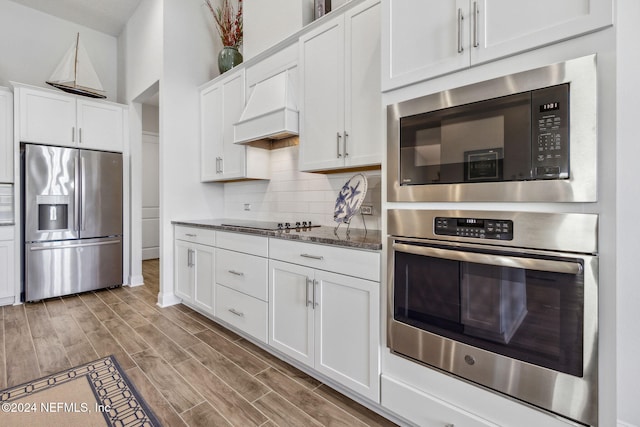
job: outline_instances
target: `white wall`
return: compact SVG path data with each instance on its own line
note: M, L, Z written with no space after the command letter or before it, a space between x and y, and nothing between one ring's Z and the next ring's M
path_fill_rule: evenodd
M117 51L118 45L115 37L89 29L85 27L35 10L7 0L0 0L0 73L0 86L9 86L9 81L13 81L52 88L45 84L68 49L75 40L78 31L109 100L115 101L117 97L118 76L117 72L118 56Z
M210 30L206 7L201 0L164 0L163 74L160 85L160 153L161 259L167 262L161 262L161 305L176 299L173 295L173 231L172 220L219 217L223 212L223 189L221 184L200 184L199 157L199 87L217 74L216 52Z
M640 252L640 232L634 227L628 227L636 222L640 207L638 192L637 160L640 156L640 145L638 139L638 120L640 116L640 83L637 78L640 74L640 51L637 47L637 42L640 38L637 20L640 15L640 3L636 0L618 0L617 19L618 28L617 37L617 49L620 54L617 58L617 164L616 172L617 186L617 285L617 375L618 419L619 425L640 426L640 408L637 388L640 381L640 367L637 357L640 352L640 335L637 329L640 300L640 280L636 263Z
M161 79L163 55L162 54L163 28L162 24L163 14L162 0L143 0L130 19L119 37L121 50L120 55L125 65L120 71L123 73L119 90L122 102L128 103L132 101L156 82Z
M298 166L299 146L271 150L271 181L250 181L225 184L224 195L225 217L229 218L295 222L309 220L318 225L337 226L332 219L337 196L344 183L353 176L354 172L330 174L330 175L300 172ZM374 216L364 216L367 229L381 229L381 175L380 171L363 172L368 181L368 189L364 203L374 205ZM358 215L352 219L352 228L363 228L362 216ZM251 211L245 211L244 206L248 202L251 206Z
M269 1L259 0L244 0L243 5L243 27L244 33L243 38L244 42L242 51L245 60L249 59L294 33L313 20L313 0L273 0Z

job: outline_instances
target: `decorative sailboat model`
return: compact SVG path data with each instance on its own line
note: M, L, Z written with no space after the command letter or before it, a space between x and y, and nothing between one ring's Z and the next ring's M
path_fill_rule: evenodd
M104 90L86 51L81 41L78 33L75 41L66 53L62 60L58 65L51 77L46 83L57 88L70 93L96 98L106 98Z

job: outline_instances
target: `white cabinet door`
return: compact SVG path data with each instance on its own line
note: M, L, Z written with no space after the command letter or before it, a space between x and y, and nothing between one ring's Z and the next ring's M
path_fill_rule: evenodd
M299 42L300 62L299 66L300 72L300 170L311 171L335 169L344 166L343 150L344 126L344 48L344 16L339 16L301 37Z
M5 183L10 183L14 181L13 160L14 155L13 144L13 94L7 89L0 86L0 182Z
M222 178L226 180L245 177L247 172L245 167L246 163L246 147L238 144L234 144L234 135L233 126L239 119L243 111L245 100L245 70L242 69L230 78L222 82L223 100L223 117L222 121L223 135L223 145L221 167L221 172Z
M611 0L537 0L533 2L521 2L509 0L478 0L472 2L471 13L476 9L478 26L476 34L472 34L472 39L477 38L478 47L471 49L471 59L472 63L489 61L518 52L577 36L612 24L613 6Z
M192 256L192 267L194 270L194 278L193 301L195 305L212 314L214 313L214 299L215 291L214 286L215 278L215 248L209 246L194 244L193 247L194 253Z
M315 369L358 393L375 401L379 401L379 381L378 377L379 367L379 283L369 281L323 271L315 271L314 300L317 304L315 308Z
M15 249L14 245L13 234L14 227L10 226L4 226L0 231L0 305L14 303L13 298L15 295L14 268L14 253Z
M300 63L300 169L304 171L321 171L380 164L382 157L382 122L383 116L380 87L380 0L370 0L359 5L303 36L299 39Z
M230 76L202 90L200 96L201 126L201 181L222 181L247 177L246 162L246 147L233 143L233 124L238 121L244 107L245 97L245 71L243 70L233 71Z
M71 96L28 88L19 88L19 106L20 122L19 137L22 142L42 143L65 146L77 146L76 129L76 99Z
M78 140L80 148L122 152L124 147L124 115L123 108L118 105L82 99L77 99L77 116Z
M469 66L468 42L469 0L382 0L382 90L386 91L422 80Z
M277 261L269 261L270 274L269 281L269 345L289 356L312 367L314 366L313 336L314 324L314 312L312 308L312 283L314 271L309 268Z
M380 85L380 32L376 31L380 26L380 1L365 3L345 13L345 46L346 50L345 63L345 129L343 137L345 166L367 166L381 163L382 155L382 134L383 112Z
M223 128L222 124L223 112L223 91L221 85L215 85L207 88L201 91L200 96L201 147L200 158L201 181L205 182L209 181L213 181L219 178L220 168L220 159L223 153Z
M178 297L182 298L184 302L192 302L194 293L194 275L192 266L193 252L193 244L180 240L176 240L174 246L175 293Z
M522 2L507 0L383 0L382 25L382 90L386 91L467 67L471 65L489 61L571 38L612 25L613 21L613 2L609 0L568 0L564 1L544 0L532 2Z

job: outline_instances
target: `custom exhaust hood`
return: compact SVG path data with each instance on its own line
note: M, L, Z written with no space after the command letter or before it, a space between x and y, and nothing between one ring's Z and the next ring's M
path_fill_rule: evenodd
M239 121L234 126L234 144L246 144L283 139L298 135L299 130L298 117L298 111L295 92L287 71L284 71L261 82L257 83L243 111Z

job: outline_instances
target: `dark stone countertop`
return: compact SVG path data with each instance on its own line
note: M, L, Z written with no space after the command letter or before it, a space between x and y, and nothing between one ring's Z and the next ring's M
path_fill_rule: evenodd
M310 229L290 230L263 230L239 226L221 225L235 222L230 219L206 219L204 220L180 220L172 221L172 224L178 225L211 229L232 232L238 232L261 236L306 242L355 248L360 249L377 251L382 249L382 238L380 230L369 230L365 233L365 229L351 229L348 236L346 232L346 225L341 225L336 234L334 231L335 227L329 226L314 227Z

